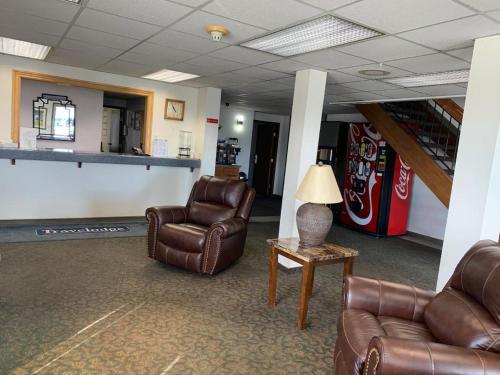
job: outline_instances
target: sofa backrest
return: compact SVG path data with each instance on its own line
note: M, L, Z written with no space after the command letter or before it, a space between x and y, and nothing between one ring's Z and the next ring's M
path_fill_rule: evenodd
M427 306L424 313L424 320L433 334L439 341L446 344L490 351L500 353L500 247L498 243L491 241L479 241L461 259L447 285Z
M237 216L239 209L248 187L245 182L210 176L202 176L199 180L193 187L188 203L189 211L188 221L196 224L208 226L216 222L233 218Z

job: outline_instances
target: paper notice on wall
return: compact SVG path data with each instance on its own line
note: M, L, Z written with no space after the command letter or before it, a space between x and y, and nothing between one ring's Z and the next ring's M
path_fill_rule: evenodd
M152 156L155 157L164 157L164 158L168 157L168 141L165 139L160 139L156 138L153 140L152 149Z
M36 143L37 139L36 138L38 134L38 129L21 127L20 129L20 133L19 148L22 149L27 149L32 150L36 149Z

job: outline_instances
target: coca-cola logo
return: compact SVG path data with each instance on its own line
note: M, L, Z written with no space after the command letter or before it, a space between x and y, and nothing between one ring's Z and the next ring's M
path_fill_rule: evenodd
M409 184L411 172L410 166L399 156L400 166L399 171L399 175L397 181L395 185L395 191L398 197L402 200L407 200L409 193Z

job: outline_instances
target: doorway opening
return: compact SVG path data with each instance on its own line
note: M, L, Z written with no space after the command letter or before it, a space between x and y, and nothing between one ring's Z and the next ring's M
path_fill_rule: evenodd
M279 133L280 123L261 121L256 120L254 123L254 129L256 129L256 141L254 157L253 176L252 182L253 186L256 190L257 194L264 196L269 196L273 195L274 182L276 167L276 159L278 147Z
M129 94L108 92L104 91L101 142L101 152L133 153L137 149L143 149L142 137L141 136L144 127L145 97Z

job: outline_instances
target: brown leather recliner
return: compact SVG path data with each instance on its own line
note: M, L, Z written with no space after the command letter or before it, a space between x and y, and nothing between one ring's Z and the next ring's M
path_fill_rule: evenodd
M338 337L334 353L335 371L337 375L355 374L372 375L483 375L500 374L500 246L494 241L480 241L465 254L445 288L438 294L409 286L359 277L346 277L344 288L344 307L338 322Z
M255 196L255 190L249 187L245 182L209 176L203 176L193 187L186 206L173 206L153 207L146 209L146 216L149 223L148 234L148 256L161 262L183 268L193 272L214 274L224 269L230 265L242 255L246 238L247 225Z

